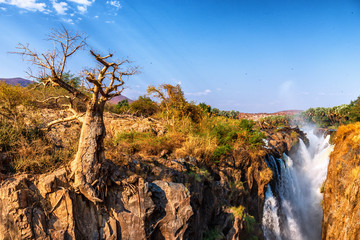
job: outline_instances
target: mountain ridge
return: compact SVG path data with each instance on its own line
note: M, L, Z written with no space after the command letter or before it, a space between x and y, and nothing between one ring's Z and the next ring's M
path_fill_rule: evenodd
M7 83L5 84L15 85L19 85L23 87L25 87L35 82L27 79L26 79L18 77L14 77L16 78L0 78L0 81Z

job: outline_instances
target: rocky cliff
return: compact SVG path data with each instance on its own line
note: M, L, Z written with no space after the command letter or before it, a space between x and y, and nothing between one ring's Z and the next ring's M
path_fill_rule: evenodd
M360 140L360 123L356 123L340 127L339 128L333 139L335 146L330 158L327 178L324 189L323 204L322 202L324 215L322 227L322 239L360 239L360 204L359 200L360 196Z
M1 175L0 190L0 239L257 239L263 239L261 221L265 188L272 178L272 173L265 161L269 155L280 156L296 149L299 137L305 139L304 134L297 129L285 128L267 131L267 143L264 149L253 152L243 148L236 149L233 154L224 157L218 164L205 164L190 156L178 159L168 159L164 156L150 159L132 156L128 156L118 166L111 161L103 163L101 185L105 192L98 192L105 202L95 205L73 189L72 179L66 166L49 173L38 175L23 174L10 176ZM121 119L112 119L109 130L116 131L116 121L125 121ZM140 124L139 129L146 129L147 125L154 124L152 120L143 120L146 124ZM159 125L159 132L163 131ZM127 125L121 122L121 126Z

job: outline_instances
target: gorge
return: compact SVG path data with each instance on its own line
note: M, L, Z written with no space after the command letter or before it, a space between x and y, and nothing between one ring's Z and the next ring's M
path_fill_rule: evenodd
M348 146L358 146L357 129L348 125L345 132L340 128L340 135L334 135L335 151L331 154L328 178L325 183L330 153L334 147L329 144L330 135L324 137L317 131L285 127L263 129L266 138L265 145L255 150L240 145L231 152L222 156L218 162L208 165L191 156L173 158L162 152L160 156L148 158L133 154L126 155L120 165L113 156L120 156L115 152L108 157L113 159L102 163L101 176L107 177L103 203L94 204L77 192L72 186L71 174L66 165L42 174L22 173L12 175L0 174L0 239L7 239L147 239L322 239L329 239L340 236L345 228L350 239L357 239L357 228L351 219L342 221L344 212L353 219L357 213L357 200L359 175L356 158L357 148ZM154 130L160 136L166 132L160 121L149 118L124 117L106 113L105 118L108 138L128 129L139 134ZM79 130L79 125L60 125L47 133L59 144L64 144L63 139L72 138ZM335 200L342 206L341 211L333 209ZM50 116L56 112L49 110L40 112L45 116ZM324 210L324 221L322 222L322 206ZM320 190L325 192L324 202ZM7 167L3 161L2 170ZM347 161L340 160L345 157Z
M285 154L280 158L275 158L271 155L267 161L274 174L274 179L267 188L262 222L263 226L264 235L266 239L297 239L302 240L321 239L321 224L323 215L321 206L322 196L321 189L322 185L326 178L329 156L333 148L329 143L330 135L324 136L317 136L311 128L305 131L309 140L308 148L300 138L300 148L290 157Z

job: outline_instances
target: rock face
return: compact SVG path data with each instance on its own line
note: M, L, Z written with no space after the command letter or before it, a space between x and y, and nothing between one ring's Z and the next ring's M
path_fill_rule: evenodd
M159 136L164 134L166 131L164 124L155 119L151 118L144 118L132 116L122 115L115 116L114 114L105 114L106 118L104 120L108 133L114 135L119 132L129 131L144 132L152 132Z
M0 190L0 239L138 239L182 239L188 226L188 221L194 213L190 204L190 194L187 188L181 183L170 183L162 181L147 182L140 177L133 177L122 181L120 185L114 184L109 186L104 205L94 205L82 196L71 191L71 188L67 181L67 173L65 169L59 169L51 174L43 175L37 178L26 175L19 176L2 182Z
M340 127L335 135L333 140L335 144L334 150L331 155L328 170L327 178L324 189L323 204L323 209L324 215L322 227L322 239L360 239L360 160L359 156L360 148L360 123L356 123Z

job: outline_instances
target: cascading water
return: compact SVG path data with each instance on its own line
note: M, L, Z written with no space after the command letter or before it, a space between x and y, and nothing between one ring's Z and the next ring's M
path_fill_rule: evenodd
M325 137L317 137L311 129L306 131L310 143L308 148L301 139L298 152L293 159L284 154L281 160L270 156L267 161L268 165L272 170L274 174L274 180L268 187L265 196L262 224L264 234L266 239L271 240L275 239L280 240L312 240L321 239L322 210L321 205L322 196L320 189L323 183L326 178L329 156L333 148L329 143L329 136Z

